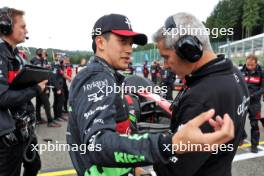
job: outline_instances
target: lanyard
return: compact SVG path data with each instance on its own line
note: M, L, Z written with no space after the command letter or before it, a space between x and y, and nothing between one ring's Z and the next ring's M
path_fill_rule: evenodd
M185 85L182 90L178 93L176 97L173 101L170 107L168 108L172 111L175 107L176 109L179 105L179 103L183 96L186 92L188 89L187 85L186 87Z

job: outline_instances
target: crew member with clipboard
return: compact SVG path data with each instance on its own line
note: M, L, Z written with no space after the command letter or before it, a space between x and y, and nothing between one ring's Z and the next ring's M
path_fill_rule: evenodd
M0 11L0 122L0 170L1 176L15 176L20 175L21 165L23 159L23 155L25 151L31 135L29 124L25 122L30 118L31 110L30 100L43 91L47 82L46 80L40 80L41 82L20 89L16 86L12 87L11 85L19 72L23 67L24 63L22 59L19 57L16 45L25 41L27 32L26 25L23 16L25 12L11 8L1 8ZM30 172L38 171L38 167L27 170Z

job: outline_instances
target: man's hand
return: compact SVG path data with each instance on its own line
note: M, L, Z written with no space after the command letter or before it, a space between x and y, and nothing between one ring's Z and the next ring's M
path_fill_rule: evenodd
M179 151L180 147L175 147L176 146L184 145L185 144L189 145L194 144L201 144L202 148L190 147L188 148L193 148L192 151L208 151L208 146L210 146L211 151L215 149L218 146L215 144L223 144L233 139L234 137L234 125L232 120L228 114L225 114L223 119L222 119L218 116L217 115L216 120L210 119L214 116L215 112L215 111L211 109L209 111L202 113L181 127L179 128L178 132L173 135L172 142L174 144L174 148L174 152L178 153L178 154L186 152L191 152L187 150L183 151ZM214 128L215 132L209 133L202 133L202 132L199 127L207 121L208 121L210 125Z
M136 167L135 170L135 176L141 176L145 174L151 174L149 173L144 169L140 167Z
M46 92L44 93L49 94L50 90L49 92L49 89L46 89Z
M63 92L61 90L57 90L57 94L59 95Z
M41 88L41 92L43 92L45 88L47 83L48 83L48 80L45 80L39 83L38 84L39 87Z

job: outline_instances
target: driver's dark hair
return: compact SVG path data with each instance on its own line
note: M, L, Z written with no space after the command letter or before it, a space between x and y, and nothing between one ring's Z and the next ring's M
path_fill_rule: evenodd
M101 35L101 36L107 40L108 41L110 37L111 32L108 32ZM92 47L94 53L96 53L96 45L95 38L97 37L93 38Z

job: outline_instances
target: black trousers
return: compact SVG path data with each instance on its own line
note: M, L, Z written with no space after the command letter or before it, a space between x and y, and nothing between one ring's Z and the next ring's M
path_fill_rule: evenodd
M63 86L63 88L64 92L63 90L64 94L64 107L63 105L64 109L63 107L64 111L68 112L68 104L69 90L65 79Z
M169 100L173 100L173 92L172 89L173 91L173 86L171 85L166 85L167 87L166 99Z
M48 123L51 123L53 119L52 120L50 105L49 98L49 94L48 94L44 91L43 93L36 97L36 117L37 121L40 121L41 119L41 107L43 104L45 112L47 117Z
M261 104L259 103L250 104L250 105L248 109L249 118L251 127L251 143L253 146L257 146L259 143L260 134L259 130L258 121L261 121L262 124L264 124L264 119L261 118Z
M157 78L156 74L151 74L151 78L153 83L156 84L157 84Z
M23 163L24 171L23 176L37 176L38 172L41 168L41 162L40 157L38 153L39 152L34 153L36 154L35 158L31 161L26 161L28 160L23 159ZM33 147L30 145L27 151L26 155L31 159L33 154L32 149L33 151ZM37 145L35 144L37 144L37 140L38 139L34 138L31 144Z
M58 118L62 117L62 110L64 102L64 95L62 90L61 94L58 94L56 89L53 90L54 94L54 100L53 107L54 115L54 119L58 119Z
M23 153L25 146L25 144L21 143L19 143L15 145L9 147L4 144L3 141L3 137L0 137L0 175L3 176L20 176L22 162L23 160Z

